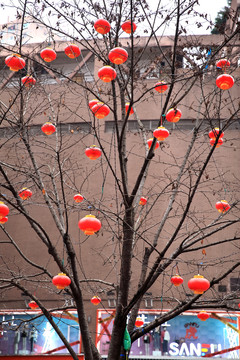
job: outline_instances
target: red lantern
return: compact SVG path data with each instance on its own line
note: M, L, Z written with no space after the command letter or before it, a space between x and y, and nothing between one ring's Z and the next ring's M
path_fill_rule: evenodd
M216 62L216 67L224 70L225 71L227 67L228 69L230 66L230 61L229 61L226 59L221 59Z
M9 70L16 72L24 68L25 66L25 60L21 58L22 57L18 54L13 54L5 58L5 64L11 69Z
M161 126L159 127L153 131L153 134L155 138L157 138L158 141L163 141L169 136L169 132L165 127Z
M8 217L3 217L1 218L0 216L0 224L4 224L8 221Z
M189 289L193 291L195 295L196 294L202 294L207 290L208 290L210 286L210 282L202 276L198 274L199 275L196 275L188 281L188 285Z
M36 79L34 77L30 76L26 75L28 76L23 77L21 80L21 81L24 86L29 88L36 84Z
M46 62L51 62L56 59L57 56L55 51L53 49L49 48L44 48L46 49L43 49L40 53L41 58Z
M124 22L121 26L122 30L127 33L130 34L132 33L130 32L135 32L137 27L135 23L130 21L129 19L128 21Z
M147 202L147 198L143 197L141 197L139 203L139 205L143 205L144 206Z
M71 280L67 275L63 273L59 273L59 274L53 277L52 282L57 288L58 289L62 290L63 289L64 289L71 284Z
M240 307L240 302L238 305L239 309Z
M201 321L206 321L210 316L207 312L203 311L202 311L198 313L197 316Z
M140 316L139 315L136 319L135 324L136 327L138 328L143 326L144 324L144 322Z
M163 81L159 81L161 82L156 83L154 88L157 92L162 93L163 93L168 89L168 85Z
M0 203L0 219L1 219L7 216L9 212L9 209L7 205L5 205L1 200Z
M95 235L93 234L101 229L101 222L95 216L90 214L91 215L87 215L78 222L78 226L85 234L86 235Z
M92 99L94 100L90 100L88 104L90 109L93 109L91 108L99 102L99 100L97 99Z
M95 160L100 157L102 153L101 149L100 149L94 145L91 146L85 150L85 153L88 158L92 160Z
M74 201L77 203L81 203L84 199L84 198L81 194L78 194L74 195Z
M221 138L219 138L217 142L216 148L219 148L223 143L223 139ZM211 138L213 139L210 139L210 144L212 147L215 143L216 139L215 138Z
M93 114L99 119L102 119L108 115L109 115L110 111L110 109L107 105L102 102L98 102L96 105L92 106L91 111L92 109Z
M225 213L230 209L230 206L226 200L220 200L222 201L218 201L215 205L215 206L218 211L219 212L224 214Z
M130 103L129 102L125 104L125 110L127 114L130 104ZM131 108L133 107L130 108L130 113L128 114L133 114L134 112L135 111Z
M104 66L98 70L98 76L102 81L106 82L110 82L116 78L117 74L115 70L115 69L110 66Z
M28 305L31 309L37 309L39 307L37 303L36 302L32 300L32 301L29 302Z
M46 135L50 135L54 133L56 131L56 127L50 122L46 122L46 123L42 125L41 129Z
M107 20L103 19L99 19L94 23L94 27L97 32L101 34L106 34L110 31L111 27L110 23Z
M153 138L149 138L151 139L147 140L148 146L150 148L152 144L153 140ZM159 143L160 142L156 141L155 147L155 151L158 147L159 149Z
M74 44L70 44L70 45L66 47L64 51L67 56L72 59L76 58L77 57L81 54L81 52L78 46Z
M97 296L93 296L91 299L91 303L94 305L98 305L101 301L101 298Z
M181 111L179 109L175 108L171 108L166 114L166 119L167 121L175 123L179 121L182 115Z
M128 54L126 50L120 47L116 47L116 48L111 49L108 55L109 60L113 63L117 65L123 64L123 63L127 61L128 57Z
M175 286L180 286L183 282L183 278L177 274L171 278L171 283Z
M220 130L219 128L215 128L209 132L209 138L212 139L216 139L216 138L219 134ZM222 132L219 138L222 138L224 136L224 132Z
M227 74L222 74L217 77L216 82L217 87L218 87L222 90L226 90L231 88L234 84L234 79L231 75Z
M25 187L21 189L18 194L21 198L21 199L26 200L30 198L31 198L32 194L32 191L29 189Z

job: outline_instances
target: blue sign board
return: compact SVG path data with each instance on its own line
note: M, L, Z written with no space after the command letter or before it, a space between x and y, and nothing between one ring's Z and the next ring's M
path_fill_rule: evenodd
M189 313L185 313L174 318L140 338L132 344L130 355L160 355L192 357L192 356L201 357L205 355L226 349L232 348L239 345L238 323L238 318L235 316L230 316L226 314L220 314L220 316L227 320L227 324L211 316L208 320L202 321L197 318L197 314ZM113 320L105 323L105 330L107 325L107 331L104 331L104 327L100 323L98 332L101 336L97 345L102 355L107 354L109 345L110 335L112 328ZM144 311L139 314L144 322L143 326L154 320L157 316L157 312ZM239 351L237 350L223 354L225 358L234 358L239 359ZM102 320L109 318L109 313L99 311L98 315Z

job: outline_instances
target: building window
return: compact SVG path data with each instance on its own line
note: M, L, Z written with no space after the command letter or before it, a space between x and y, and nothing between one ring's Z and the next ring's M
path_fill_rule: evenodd
M111 308L115 308L116 306L116 300L115 298L116 296L114 291L111 290L107 292L108 307Z
M166 121L164 123L164 127L165 127L169 130L177 129L184 130L192 130L194 127L196 123L196 119L180 119L182 120L178 123L170 123ZM146 130L148 131L152 131L158 127L159 120L153 119L149 119L151 120L141 120L141 122ZM135 120L129 120L127 124L127 131L131 131L135 132L139 130L139 125L137 121ZM106 121L105 124L105 132L111 132L115 129L115 125L114 121ZM119 125L118 123L119 129L121 129L120 123Z
M227 286L225 285L218 285L218 291L222 293L228 292L227 291Z
M111 308L115 308L116 306L116 300L114 299L109 298L108 301L108 307Z
M59 123L58 126L58 130L61 135L67 134L72 133L70 134L87 133L91 133L91 123L87 122L83 122L79 123ZM8 138L13 137L19 135L21 131L16 127L2 127L4 128L0 128L0 138ZM45 136L41 130L41 125L32 125L27 127L27 131L30 136L39 136L43 135Z
M145 308L153 308L153 299L150 297L144 299L145 303Z
M240 291L240 278L230 278L230 290L234 292L236 291Z

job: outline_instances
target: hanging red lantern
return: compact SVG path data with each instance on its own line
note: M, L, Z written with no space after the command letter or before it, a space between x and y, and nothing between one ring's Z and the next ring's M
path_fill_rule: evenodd
M146 205L147 201L147 198L143 197L141 197L139 203L139 205L144 205L142 206Z
M54 133L56 131L56 127L50 122L46 122L46 123L42 125L41 129L46 135L50 135Z
M116 48L111 49L108 55L109 60L113 63L117 65L123 64L123 63L127 61L128 57L128 54L126 50L120 47L116 47Z
M97 145L93 145L91 146L85 150L85 153L88 158L92 160L96 160L98 158L102 155L102 150L97 147L95 146Z
M226 59L221 59L216 62L216 67L222 69L224 71L228 68L230 67L230 61L229 61Z
M222 74L217 77L216 82L217 87L218 87L222 90L226 90L231 88L234 84L234 79L231 75L227 74Z
M98 70L98 76L102 81L106 82L110 82L116 78L117 74L115 70L115 69L110 66L104 66Z
M169 135L169 131L163 126L161 126L159 127L153 131L153 134L155 138L157 138L158 141L164 141Z
M62 290L63 289L64 289L71 284L71 280L67 275L63 273L59 273L59 274L53 277L52 282L57 288L58 289Z
M130 104L128 101L125 105L125 110L127 114ZM130 111L129 115L130 114L133 114L134 112L133 108L131 106Z
M206 321L210 316L207 312L203 311L202 311L198 313L197 316L201 321Z
M8 221L8 217L4 216L6 217L2 217L2 219L0 216L0 224L4 224Z
M154 88L157 92L162 93L163 93L168 89L168 85L163 81L158 82L156 83Z
M183 279L180 275L176 274L177 275L172 276L171 281L171 283L175 286L179 286L183 283Z
M147 140L148 147L150 148L152 144L153 140L153 138L151 138ZM155 151L158 147L159 149L159 143L160 142L156 141L155 147Z
M64 51L67 56L72 59L77 58L81 53L81 52L78 46L74 44L70 44L70 45L66 47Z
M91 299L91 303L94 305L98 305L101 301L101 298L97 296L93 296Z
M181 111L179 109L175 108L171 108L166 114L166 119L167 121L175 123L179 121L182 115Z
M225 200L220 200L222 201L218 201L215 205L215 206L218 211L219 212L224 214L225 213L231 208L227 201Z
M21 80L21 81L24 86L29 88L36 84L36 79L33 77L28 75L24 77Z
M238 305L239 309L240 307L240 302Z
M7 216L9 212L9 209L7 205L5 205L1 200L0 203L0 219L1 219Z
M122 30L127 33L130 34L132 33L130 32L135 32L137 27L135 23L130 21L129 19L128 21L124 22L121 26Z
M219 138L217 142L216 148L219 148L223 143L223 139L221 138ZM213 139L210 139L210 144L212 147L215 143L216 139L215 138L211 138Z
M144 324L144 322L140 316L139 315L136 319L135 324L136 327L138 328L143 326Z
M94 23L94 27L97 32L101 34L106 34L110 31L111 27L110 23L107 20L103 19L99 19Z
M25 60L21 58L22 57L18 54L14 54L7 56L5 59L5 63L10 69L12 71L16 72L24 68L26 63L25 64Z
M32 301L29 302L28 305L31 309L37 309L39 307L37 303L36 302L32 300Z
M95 235L93 234L101 229L101 222L95 216L90 214L91 215L87 215L78 222L78 226L85 234L86 235Z
M107 105L102 102L98 102L97 104L93 105L91 109L96 118L101 119L105 118L110 113L110 109Z
M216 139L216 138L219 134L220 130L219 128L215 128L209 132L209 138L212 139ZM224 136L224 132L221 132L220 136L218 137L221 138Z
M20 199L26 200L30 198L31 198L32 194L32 191L29 189L25 187L21 189L18 193L18 195L22 198Z
M202 294L207 290L208 290L210 286L210 282L202 276L198 274L199 275L196 275L188 281L188 285L189 289L193 291L195 295L196 294Z
M91 108L99 102L99 100L97 99L92 99L94 100L90 100L88 104L90 109L93 109Z
M40 53L41 58L46 62L51 62L56 59L57 55L55 51L53 49L49 48L44 48L46 49L43 49Z
M75 194L77 195L73 195L75 196L73 197L75 202L77 203L81 203L84 199L84 197L80 194Z

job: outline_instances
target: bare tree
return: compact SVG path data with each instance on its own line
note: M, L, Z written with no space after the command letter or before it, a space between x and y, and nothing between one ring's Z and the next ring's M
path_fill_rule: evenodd
M22 73L1 71L2 83L0 106L1 116L1 200L10 207L9 222L1 226L1 245L2 249L0 288L4 295L16 289L34 300L53 327L74 359L79 358L52 318L52 311L66 309L57 300L62 293L54 290L51 280L58 269L72 280L66 292L72 297L77 313L86 360L101 359L87 321L86 299L94 292L104 295L109 291L116 292L116 308L108 358L114 360L126 355L129 349L122 344L126 326L133 341L168 320L187 310L204 308L235 309L230 299L236 299L237 293L221 298L214 287L233 273L239 273L239 205L237 197L239 185L239 170L235 163L239 146L239 132L233 130L239 116L239 99L234 87L228 91L217 88L214 80L223 71L215 68L215 62L224 56L232 60L229 72L234 72L236 66L239 26L229 35L217 35L212 38L188 35L188 21L198 14L195 9L196 1L173 1L167 9L159 2L153 10L146 2L106 2L100 3L71 1L53 2L18 1L17 16L21 25L15 36L15 45L2 44L2 57L12 52L20 54L27 62L28 74L37 78L35 87L26 88L22 82ZM160 297L171 309L143 328L137 329L134 325L143 297L150 290L160 292ZM175 289L169 280L173 274L180 273L188 278L203 271L210 282L210 288L207 292L188 297L185 289ZM154 136L150 148L147 141L152 132L144 118L155 120L156 127L168 124L166 114L170 108L182 110L186 127L173 123L168 140L159 144ZM50 43L59 54L69 40L79 46L82 52L71 67L59 57L51 64L43 62L38 52ZM78 220L91 211L102 221L102 229L93 236L82 235L77 228ZM109 107L112 121L106 122L96 117L88 106L88 102L95 98ZM37 35L41 29L47 31L45 42L25 44L26 35L25 24L33 21ZM128 61L120 65L112 64L108 56L110 50L117 47L125 48L128 54ZM94 71L104 65L111 65L116 72L116 78L107 84L101 81ZM102 151L102 157L95 161L88 160L83 151L93 143ZM106 19L111 25L111 30L102 36L92 26L99 18ZM221 200L223 195L227 196L232 208L220 214L214 209L216 200ZM46 121L52 122L56 129L54 135L42 137L40 127ZM39 298L37 288L55 299L56 305L49 309ZM18 191L24 187L30 188L33 194L30 200L22 200ZM157 81L163 81L169 88L163 95L154 88ZM74 204L73 195L78 192L85 196L82 204ZM130 34L125 37L121 26L128 19L130 23ZM174 35L164 37L162 29L174 27ZM212 129L215 133L214 142L209 146L208 133ZM142 195L148 198L147 206L138 205ZM223 132L227 141L218 149ZM134 22L144 35L134 32ZM86 264L92 261L92 269ZM126 111L125 102L130 105ZM207 20L202 14L199 18Z

